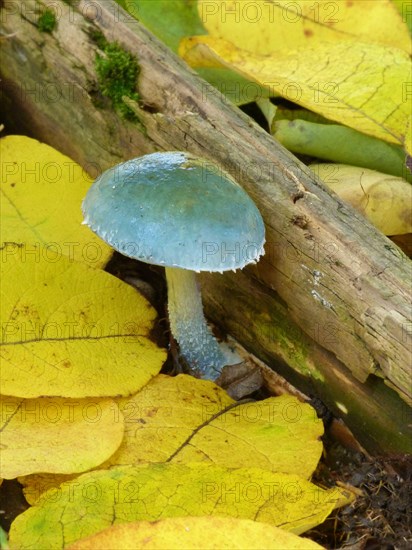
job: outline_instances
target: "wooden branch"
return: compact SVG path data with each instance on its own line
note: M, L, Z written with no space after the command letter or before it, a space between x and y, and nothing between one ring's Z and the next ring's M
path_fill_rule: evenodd
M70 156L94 174L122 160L157 150L186 150L218 163L240 182L257 204L265 220L267 231L266 255L256 266L235 274L201 275L207 314L259 357L298 384L305 391L321 397L332 410L341 415L366 447L372 450L404 450L409 448L407 414L409 410L412 325L410 309L410 262L401 251L351 208L327 191L308 169L217 91L201 79L142 26L111 1L81 0L75 8L57 0L52 3L58 15L58 25L52 34L40 33L35 23L39 14L24 7L29 4L5 1L0 32L8 37L2 39L2 73L5 100L12 108L4 120L8 131L19 130L46 142ZM141 69L137 87L143 102L134 107L144 128L121 119L107 104L103 109L95 100L99 93L94 63L97 47L92 38L93 31L101 30L108 41L116 41L137 56ZM225 254L224 243L215 243L219 253Z

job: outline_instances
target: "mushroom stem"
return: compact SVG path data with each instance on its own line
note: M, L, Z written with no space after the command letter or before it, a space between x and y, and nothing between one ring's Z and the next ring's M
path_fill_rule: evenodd
M201 296L197 285L195 272L185 269L165 267L168 290L168 305L170 326L172 334L179 344L181 354L193 369L201 374L202 378L213 380L217 378L226 362L224 355L210 330L204 317Z

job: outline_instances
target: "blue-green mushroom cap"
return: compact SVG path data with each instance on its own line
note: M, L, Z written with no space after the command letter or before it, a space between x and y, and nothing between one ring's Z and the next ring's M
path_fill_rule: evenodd
M221 271L243 268L246 264L257 261L263 253L264 235L264 224L259 210L243 189L222 169L207 160L198 158L183 152L161 152L147 155L119 164L101 174L91 186L83 203L83 211L85 222L97 235L122 254L149 263L169 267L177 267L197 271Z

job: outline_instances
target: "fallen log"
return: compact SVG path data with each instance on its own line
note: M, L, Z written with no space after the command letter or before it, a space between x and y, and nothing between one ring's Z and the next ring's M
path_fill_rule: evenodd
M350 207L326 190L308 169L249 118L191 70L147 30L112 1L48 2L15 2L6 0L1 11L3 104L6 108L2 119L9 133L18 132L41 139L74 159L93 175L120 161L157 150L185 150L220 164L239 181L259 207L266 224L266 254L258 264L239 273L201 274L206 314L253 353L307 393L321 398L329 408L342 417L368 450L383 452L410 450L411 350L412 328L410 301L411 261L390 241ZM124 121L100 93L94 60L102 34L110 43L115 41L138 58L140 72L137 85L140 101L126 100L139 121ZM47 6L55 12L57 25L51 33L40 32L38 25L39 12ZM212 243L214 252L225 254L224 243Z

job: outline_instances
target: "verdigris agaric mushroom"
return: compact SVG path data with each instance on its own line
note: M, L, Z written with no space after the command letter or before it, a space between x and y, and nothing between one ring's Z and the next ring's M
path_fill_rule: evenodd
M223 352L208 327L203 314L201 296L197 286L195 272L207 271L212 272L241 269L247 264L256 262L263 253L264 235L264 224L258 209L243 189L225 172L210 162L182 152L163 152L146 155L117 165L103 173L92 185L83 203L84 221L97 235L122 254L144 262L165 267L168 290L168 307L171 332L179 345L181 354L198 375L210 379L215 379L227 361Z

